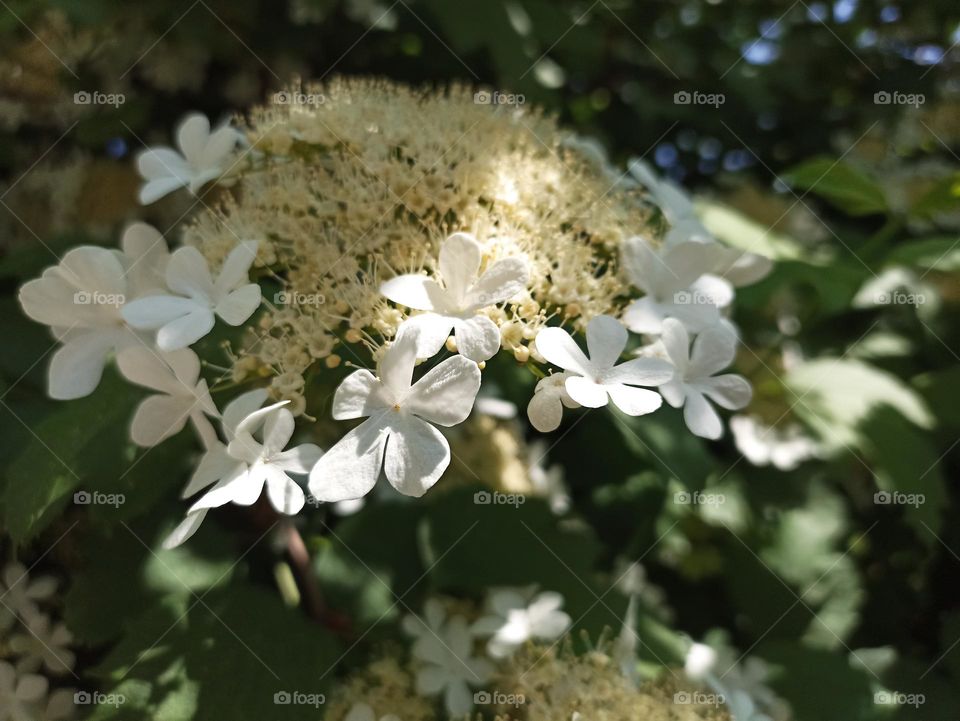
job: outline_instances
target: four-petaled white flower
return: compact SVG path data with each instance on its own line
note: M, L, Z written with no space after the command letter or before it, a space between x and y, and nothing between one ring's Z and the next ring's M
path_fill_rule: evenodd
M19 671L11 664L5 661L0 661L0 721L34 721L36 717L36 711L46 695L48 688L48 683L47 679L39 675Z
M143 205L149 204L177 189L187 186L193 194L206 183L222 175L228 167L226 162L243 136L237 130L225 124L211 133L209 120L201 113L192 113L182 120L175 132L180 153L168 147L150 148L143 151L137 157L138 170L146 182L140 187L139 202Z
M73 636L63 623L52 624L50 618L41 614L24 619L28 632L15 634L9 640L9 650L21 657L18 661L18 669L33 672L43 667L54 673L65 673L72 670L76 659L75 654L67 647L73 641Z
M415 638L412 648L412 656L422 664L416 675L416 691L426 696L443 694L446 709L451 716L459 718L469 713L473 707L473 697L469 687L483 685L493 676L494 666L487 659L473 657L474 638L465 617L457 615L448 618L440 602L435 599L429 599L424 606L424 619L413 616L406 617L403 622L403 629Z
M294 431L295 422L292 414L282 402L260 409L268 394L264 388L240 395L225 407L221 421L226 444L217 440L211 442L182 494L185 499L213 485L189 510L185 519L164 542L164 548L173 548L190 538L200 526L208 510L230 503L246 506L252 505L260 496L265 485L270 503L279 512L292 516L301 510L305 502L303 490L288 474L306 475L321 455L321 449L313 444L302 444L289 450L284 450Z
M565 384L568 378L573 377L575 373L561 372L552 374L539 380L527 408L528 417L534 428L541 432L550 432L556 429L560 424L564 407L572 409L580 407L580 404L573 400L566 391Z
M569 615L559 609L563 606L563 597L557 592L544 592L532 598L529 590L507 588L493 590L489 593L487 604L490 614L479 619L472 625L472 631L479 636L491 635L486 648L490 656L499 659L508 657L527 641L555 641L570 627L571 620Z
M549 362L571 372L565 381L566 392L572 400L588 408L603 407L610 401L623 412L632 416L645 415L660 407L662 400L656 392L635 386L657 386L670 380L674 369L662 360L650 358L638 358L616 365L617 361L624 350L628 339L627 331L619 321L609 316L600 315L588 322L586 335L589 359L582 351L567 331L557 327L544 328L536 337L536 349Z
M311 472L309 486L312 495L321 501L334 502L363 496L373 488L383 467L387 479L401 494L419 497L432 487L448 466L450 459L449 443L433 425L452 426L463 422L471 412L480 384L480 372L476 363L461 356L448 358L430 370L414 384L412 378L418 352L417 333L405 327L383 356L377 377L367 370L358 370L346 378L337 389L333 404L333 418L339 420L369 417L326 452Z
M155 287L155 274L150 269L163 268L167 261L167 248L162 236L153 228L142 223L134 223L124 231L121 251L91 246L81 246L66 253L58 265L46 269L41 277L28 282L20 288L19 301L24 311L31 319L49 326L62 345L53 355L48 374L48 393L54 399L69 400L89 395L99 384L109 354L142 342L124 321L120 311L125 303Z
M58 585L57 580L49 575L30 580L26 567L17 562L11 562L4 568L0 582L0 631L9 627L18 616L25 621L40 614L38 603L51 599Z
M248 272L256 256L258 241L243 241L225 259L215 282L212 278L207 261L197 249L192 247L181 247L171 255L165 274L167 287L177 295L160 294L144 297L125 305L122 310L123 317L134 328L157 330L156 343L159 348L168 351L187 347L206 335L213 327L216 315L230 325L238 326L248 319L260 304L261 290L259 285L248 282Z
M644 292L644 296L632 302L623 314L623 321L630 330L637 333L655 335L660 333L663 320L670 317L679 319L694 333L717 323L720 317L714 294L718 289L695 284L715 267L724 250L719 244L688 241L655 249L645 238L631 237L624 241L621 251L623 265L632 284Z
M419 331L418 357L429 358L438 352L453 330L460 355L478 362L491 358L500 348L500 333L496 324L480 311L485 308L506 301L524 290L528 281L528 264L522 258L507 258L496 261L481 274L482 248L472 235L460 232L449 236L442 244L439 256L439 277L443 284L420 274L401 275L382 284L381 293L390 300L416 310L427 311L408 320L412 328Z
M200 377L200 359L191 349L183 349L166 353L155 351L144 346L129 347L117 355L117 363L121 372L128 381L159 392L144 399L135 411L130 430L132 440L139 446L152 447L181 431L189 418L196 424L205 424L203 413L218 418L219 413L209 393L206 381Z
M691 349L689 335L684 325L675 319L666 319L663 324L661 339L665 350L675 368L675 377L659 389L665 400L675 408L683 407L686 426L696 435L710 439L719 439L723 431L721 419L707 399L730 411L745 407L750 401L752 390L745 378L736 374L714 375L733 363L737 340L735 334L724 325L712 326L696 336Z

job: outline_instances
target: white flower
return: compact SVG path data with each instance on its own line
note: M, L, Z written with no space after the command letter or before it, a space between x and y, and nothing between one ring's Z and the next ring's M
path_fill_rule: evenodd
M48 393L54 399L69 400L89 395L98 385L109 354L142 342L124 321L120 311L125 303L151 287L152 269L164 267L167 256L166 244L156 230L141 222L128 227L123 236L123 252L92 246L81 246L66 253L58 265L46 269L40 278L29 281L20 288L19 301L26 315L36 321L49 326L62 345L53 355L48 374Z
M168 147L148 149L140 153L137 159L138 170L145 181L139 192L139 202L143 205L149 204L177 189L187 186L193 194L205 183L222 175L228 166L227 160L242 137L238 131L225 124L211 133L209 120L201 113L193 113L185 117L179 125L176 134L180 153Z
M164 542L164 547L171 548L182 543L196 532L209 509L232 503L245 506L252 505L260 496L265 485L270 503L279 512L292 516L301 510L305 502L303 490L288 474L307 474L323 452L314 444L303 444L289 450L284 450L294 431L295 420L283 402L260 408L267 397L267 390L259 389L244 394L233 400L223 411L222 425L227 444L216 441L210 444L182 495L187 498L208 487L213 486L190 509L185 519Z
M586 333L587 345L590 355L588 359L567 331L556 327L546 328L540 331L536 339L537 350L547 361L573 373L565 381L566 392L572 400L588 408L603 407L610 401L624 413L634 416L647 414L659 408L662 401L658 394L635 386L655 386L670 380L673 370L669 364L659 359L639 358L616 364L627 344L628 334L622 324L614 318L602 315L594 318L589 322Z
M661 339L665 350L676 370L674 378L659 389L666 401L675 408L683 407L686 426L696 435L710 439L720 438L723 429L720 418L707 399L729 410L741 409L749 403L752 393L749 383L741 376L733 374L713 375L732 364L735 355L736 335L725 326L719 325L706 329L695 338L691 351L689 336L682 323L674 319L664 320Z
M815 440L807 436L798 425L793 424L782 430L772 426L767 426L754 417L745 415L738 415L730 418L730 425L736 447L751 464L758 466L772 465L781 471L789 471L794 469L804 461L819 455L820 451L819 446Z
M404 327L381 361L378 378L366 370L358 370L346 378L337 389L333 404L333 418L339 420L369 417L366 421L349 432L321 458L310 474L309 488L314 497L327 503L364 496L375 486L382 466L388 481L403 495L419 497L432 487L448 466L450 459L449 443L431 423L448 427L463 422L471 412L480 384L480 370L474 362L461 356L448 357L413 384L412 379L418 348L417 334Z
M489 591L487 604L490 615L482 617L475 622L471 630L478 635L491 635L486 648L490 656L497 659L505 658L511 655L522 645L528 641L554 641L568 629L571 623L569 615L560 610L564 598L556 592L544 592L531 599L528 590L507 588Z
M377 717L373 708L367 704L363 703L359 703L353 705L343 721L377 721ZM379 717L379 721L402 721L396 714L388 714Z
M688 241L656 249L642 237L631 237L624 241L621 252L623 264L631 283L646 294L635 301L623 313L623 320L629 329L637 333L656 335L660 333L662 321L669 317L678 318L694 333L719 322L719 310L713 299L714 293L723 293L715 286L709 289L694 284L715 267L724 250L719 244Z
M193 419L195 423L206 423L201 419L204 413L217 418L219 413L209 393L206 381L200 377L200 360L192 350L183 349L166 353L155 351L144 346L126 348L117 355L117 364L124 377L131 382L161 392L143 399L136 411L131 424L131 438L138 446L151 447L176 434L182 429L188 419Z
M436 599L428 599L424 609L425 620L412 616L406 617L403 622L404 631L416 637L412 647L412 655L423 664L416 674L416 691L422 695L431 696L443 693L445 706L451 716L462 717L473 709L473 698L469 687L482 685L492 677L494 668L488 660L473 657L473 637L467 622L461 615L447 619L442 606Z
M17 665L19 670L31 672L38 670L42 666L54 673L63 673L71 671L75 663L75 654L67 648L74 638L63 623L53 625L47 615L39 614L24 620L28 632L13 635L9 642L9 649L20 657Z
M165 273L166 286L177 295L159 294L141 298L124 306L121 314L131 326L142 329L158 330L156 340L158 348L168 351L187 347L206 335L213 327L216 315L230 325L238 326L248 319L260 304L261 292L259 285L248 282L248 272L256 256L258 241L244 241L234 248L225 260L215 281L212 278L207 261L197 249L192 247L181 247L172 254Z
M461 355L478 362L491 358L500 348L500 333L496 324L488 317L478 313L484 308L503 302L523 291L528 281L528 265L522 258L507 258L494 262L483 274L479 274L482 257L481 246L471 234L455 232L442 243L439 256L439 276L443 284L419 274L400 275L382 284L381 291L389 300L416 310L429 311L408 320L419 332L418 357L429 358L438 353L451 332L455 331L458 351Z
M5 661L0 661L0 721L35 721L37 708L47 693L48 685L47 679L39 675L18 672L11 664Z
M57 580L49 576L44 576L31 580L25 567L17 562L11 562L4 568L0 584L0 632L12 625L16 615L25 620L40 614L37 603L51 599L58 585Z
M552 374L541 379L537 384L527 408L528 417L534 428L541 432L550 432L559 427L564 406L571 409L580 407L580 404L573 400L567 392L565 386L567 379L576 375L568 372L561 372Z

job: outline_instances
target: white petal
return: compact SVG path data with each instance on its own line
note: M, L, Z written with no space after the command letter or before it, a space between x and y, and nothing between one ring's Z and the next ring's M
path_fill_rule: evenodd
M686 391L683 382L678 379L674 379L669 382L658 387L658 390L665 400L674 408L680 408L684 403L686 396Z
M196 533L206 516L208 510L201 510L193 513L188 513L186 517L163 542L162 547L168 551L182 544Z
M422 274L408 274L395 277L381 284L380 293L393 302L412 309L428 311L438 309L447 310L447 305L444 301L445 291L433 280Z
M500 331L496 324L488 317L484 315L476 315L468 319L455 319L454 324L458 352L463 356L477 362L485 361L494 356L500 348Z
M441 433L427 422L412 416L392 421L384 461L384 471L388 480L396 490L407 496L420 497L435 484L450 463L450 452L448 443Z
M323 450L314 444L307 443L299 445L275 456L271 460L272 465L288 473L307 474L319 460L323 454Z
M657 386L670 380L674 374L674 367L668 362L654 358L636 358L616 366L602 375L603 382L611 384L621 384L645 386Z
M411 388L412 377L418 354L419 334L411 330L408 326L404 325L393 342L385 352L380 362L379 369L379 377L388 396L396 403L403 398Z
M590 408L596 408L605 406L608 401L607 393L604 387L590 379L579 376L574 376L566 379L565 386L567 392L572 399L581 405Z
M550 432L559 427L562 417L563 405L558 395L548 392L534 393L527 407L528 418L535 429L541 432Z
M108 355L113 349L118 336L114 333L92 330L74 336L53 354L48 373L48 392L51 398L59 400L71 400L89 395L99 384Z
M153 395L143 400L136 409L131 424L131 440L141 447L152 447L182 430L189 416L193 403L191 399L161 395Z
M172 192L180 188L187 186L189 182L187 179L176 176L155 179L143 184L138 192L138 202L142 205L149 205Z
M215 296L215 291L206 258L193 246L183 246L173 252L168 263L166 274L166 280L168 287L176 293L193 298L203 298L211 301Z
M460 356L455 356L445 360L429 371L414 384L403 401L403 406L407 411L439 425L450 426L463 422L470 415L481 381L481 373L476 363Z
M623 385L606 385L605 388L615 406L627 415L636 416L648 414L658 409L662 403L661 395L654 391Z
M447 685L444 698L447 711L454 717L462 717L470 713L473 707L473 697L469 687L465 681L461 680L454 680Z
M356 371L345 378L338 387L334 396L332 412L332 417L336 420L348 420L372 415L375 411L382 410L386 407L377 393L381 382L369 371L365 369Z
M733 374L726 374L697 381L697 388L720 406L729 410L738 410L748 405L752 396L752 388L747 380L741 376Z
M702 276L690 286L690 291L695 297L707 299L718 308L726 308L732 303L735 297L735 292L731 282L716 275L707 274Z
M586 332L587 345L591 364L594 368L599 370L612 368L625 348L628 340L628 334L626 328L617 320L611 316L601 315L595 317L589 321Z
M689 430L698 436L714 440L719 438L722 434L722 423L717 413L702 394L688 387L684 408L684 419Z
M194 311L165 325L158 331L156 341L158 347L163 350L168 351L176 350L191 345L210 332L215 322L213 311L199 308Z
M88 246L82 246L68 251L63 257L58 267L62 276L78 289L88 291L121 296L125 294L127 285L122 264L113 251L107 249Z
M15 692L16 700L25 703L34 703L39 701L46 695L49 683L47 679L42 676L34 674L25 674L20 676ZM64 664L61 661L57 666L61 668ZM16 719L16 712L10 717Z
M165 272L170 257L166 242L158 230L146 223L134 222L127 226L122 236L121 245L127 264L125 272L128 279L129 300L147 294L162 294L165 290Z
M201 156L210 136L210 124L206 116L200 113L191 113L184 117L179 123L176 131L177 143L186 158L193 164L199 164Z
M186 487L181 494L181 498L188 498L200 490L225 478L232 477L242 472L242 463L228 455L224 444L218 444L206 452L202 457Z
M217 298L249 282L249 270L256 258L259 242L255 240L242 241L232 250L224 261L214 285L217 293Z
M709 377L731 365L735 357L737 338L727 327L720 325L715 325L705 330L696 337L693 343L689 368L686 377L689 379Z
M204 304L193 299L167 295L155 295L141 298L130 302L124 305L121 311L123 318L130 326L140 329L156 329L188 314L209 307Z
M655 270L655 266L660 262L659 257L649 241L637 236L625 239L621 249L621 261L630 280L635 286L645 293L651 293L655 290L652 276Z
M222 167L227 157L235 148L242 137L238 131L228 125L224 125L215 130L210 134L199 161L199 166L205 168Z
M263 431L263 443L264 451L267 457L272 457L283 451L293 434L295 427L295 421L292 413L286 407L281 407L265 417Z
M266 400L268 396L268 391L262 388L246 392L233 400L225 407L223 414L223 426L229 435L233 434L241 422L261 406Z
M690 341L687 329L681 321L670 318L663 321L661 332L661 340L669 358L677 370L678 375L683 376L689 366Z
M164 147L147 149L139 153L136 160L139 173L145 179L152 182L164 181L172 179L180 181L179 186L186 185L189 180L191 172L189 165L183 156L170 148Z
M408 333L416 337L416 356L421 359L431 358L441 350L453 330L455 319L449 316L428 312L411 317L402 324L399 334Z
M189 512L193 512L206 508L219 507L228 503L232 503L243 506L249 506L256 502L261 495L266 478L266 472L264 464L257 464L219 483L206 493L190 507Z
M661 326L665 314L663 308L653 297L648 295L632 302L625 310L622 316L623 321L633 333L655 335L661 332Z
M199 372L199 360L195 353L187 349L166 353L154 350L143 345L127 347L117 355L117 365L124 378L134 384L171 395L181 394L192 391L197 379L195 376L188 386L180 382L175 375L171 362L179 363L184 371L191 372L193 368L187 368L186 363L194 364L186 358L195 359L197 376ZM186 357L179 357L184 353Z
M529 278L529 267L527 261L521 258L505 258L494 263L486 270L464 296L464 310L476 310L506 301L522 292L526 289Z
M331 502L360 498L368 493L375 486L382 465L386 440L386 431L382 419L369 419L352 430L324 454L310 472L309 487L311 494L320 501Z
M535 342L538 352L549 362L561 368L585 375L592 375L593 371L591 363L567 331L556 327L549 327L541 330L538 334Z
M266 465L265 470L267 475L266 482L268 499L272 505L278 512L288 515L295 515L303 508L305 501L305 496L300 486L286 475L282 470L271 465Z
M695 302L678 302L664 303L659 306L665 315L680 320L689 331L697 333L718 323L721 318L718 308L712 303L698 298ZM678 293L674 297L680 298L682 294ZM692 293L687 293L691 298L695 298Z
M426 696L431 696L440 693L445 687L449 679L448 673L442 668L438 666L428 665L422 668L417 672L416 681L416 687L417 693Z
M480 245L473 236L467 233L459 232L451 235L442 243L439 256L439 271L446 289L459 307L468 289L477 278L482 256Z
M261 299L261 290L258 284L248 284L230 293L215 306L215 313L228 324L232 326L238 326L247 320L259 307Z
M723 250L722 246L715 243L705 243L693 241L687 241L666 248L662 254L662 260L669 270L672 286L676 289L683 289L688 287L701 276L714 268Z

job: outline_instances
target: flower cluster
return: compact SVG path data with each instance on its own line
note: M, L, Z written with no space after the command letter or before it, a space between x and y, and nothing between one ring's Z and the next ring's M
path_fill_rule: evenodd
M5 567L0 578L0 720L54 721L71 717L74 710L74 688L51 688L51 677L55 680L73 671L76 656L69 647L74 638L62 623L56 623L44 609L49 607L57 587L57 580L45 576L31 579L27 569L14 561Z
M304 505L303 477L319 502L362 499L382 475L402 495L421 497L439 480L451 462L450 444L441 429L463 424L473 410L487 363L503 351L539 378L527 408L532 427L545 433L558 428L565 408L613 406L632 417L650 414L665 401L682 410L689 430L704 438L720 438L724 425L712 404L735 410L748 404L752 391L744 377L721 373L733 360L739 335L728 314L736 285L760 278L770 265L764 259L723 246L711 237L680 188L659 179L639 160L621 177L590 146L575 142L538 112L475 104L466 87L423 93L381 82L339 81L315 89L325 103L262 108L243 132L226 126L212 132L206 118L191 114L176 131L179 149L148 149L139 158L144 204L183 187L195 192L211 181L238 189L223 192L220 208L202 211L184 231L184 245L170 252L160 232L139 222L124 231L121 251L81 246L20 290L21 305L30 317L49 326L61 345L50 364L50 395L72 399L93 392L111 355L126 380L155 392L139 404L130 435L141 447L158 444L191 423L206 450L183 496L200 494L167 544L180 543L194 533L209 510L230 503L250 506L264 492L277 512L295 515ZM333 393L333 421L363 420L325 450L310 442L287 448L310 401L308 379ZM225 374L211 384L200 372L217 367L192 350L220 320L249 336ZM213 392L269 378L269 386L242 393L220 411ZM338 369L345 353L360 362L346 378ZM585 333L587 353L574 338Z

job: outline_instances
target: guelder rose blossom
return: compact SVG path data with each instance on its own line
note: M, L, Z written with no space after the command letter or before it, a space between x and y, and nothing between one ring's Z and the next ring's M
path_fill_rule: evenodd
M128 304L122 309L122 315L131 326L141 329L157 330L156 343L161 350L170 351L190 346L211 331L217 316L232 326L238 326L248 319L261 303L261 290L258 284L248 282L248 272L256 257L258 241L244 241L232 250L225 260L216 279L212 278L206 258L194 247L181 247L173 253L167 266L165 277L167 287L177 295L159 294L145 297Z
M505 588L491 591L487 603L490 614L481 618L473 624L472 631L481 636L490 635L487 650L491 657L501 659L510 656L527 641L554 641L566 631L572 622L570 616L561 610L564 598L557 592L544 592L532 598L530 593L520 589Z
M448 358L430 370L415 383L411 382L420 344L416 332L405 327L384 354L377 377L367 370L358 370L346 378L337 389L333 404L333 419L340 420L368 417L366 421L349 432L321 458L310 474L309 490L319 501L332 502L362 497L373 488L383 467L387 479L401 494L419 497L432 487L450 463L449 443L433 425L452 426L463 422L471 412L480 384L480 371L476 363L461 356Z
M677 318L694 333L718 322L720 315L713 294L703 287L695 287L695 283L715 267L724 249L717 244L688 241L656 249L649 241L639 237L631 237L624 241L621 256L629 281L646 294L632 302L623 313L623 321L632 332L653 335L660 334L663 319L670 317Z
M722 435L723 429L721 419L707 399L730 411L745 407L750 401L752 390L745 378L736 374L714 375L733 363L737 338L725 325L712 326L695 337L691 350L689 335L683 324L674 319L666 319L663 324L661 340L665 350L676 370L674 378L659 388L665 400L675 408L684 407L684 419L691 432L704 438L717 439Z
M66 253L58 265L46 269L40 278L28 282L20 288L19 301L24 311L31 319L49 326L62 345L53 355L48 373L48 394L59 401L88 396L99 384L105 364L112 353L142 342L126 323L121 312L125 304L133 298L156 287L156 269L162 273L168 257L166 244L159 232L144 223L133 223L123 234L121 251L91 246L81 246Z
M528 418L535 429L541 432L550 432L556 429L560 424L564 407L572 409L580 407L580 404L573 400L567 392L565 386L567 379L573 377L575 373L561 372L552 374L541 379L536 385L533 396L528 404L527 410Z
M293 433L295 423L292 415L282 402L260 409L268 394L264 388L242 394L227 405L222 415L222 428L226 443L216 440L209 441L206 451L182 494L185 499L212 486L189 510L185 519L164 542L164 548L172 548L182 543L194 534L202 522L208 510L231 502L248 507L260 497L265 484L269 501L278 512L290 515L297 513L304 506L305 496L299 485L289 477L289 473L306 475L323 452L313 444L303 444L289 450L284 450Z
M176 134L180 153L168 147L146 149L137 156L137 167L145 182L139 192L139 200L142 205L149 204L177 189L187 186L193 194L206 183L221 176L228 167L228 160L242 137L238 131L225 124L211 133L209 120L201 113L194 113L185 117L178 127Z
M506 258L494 262L481 275L482 249L476 239L468 233L454 233L443 242L439 256L439 277L442 283L420 274L401 275L382 283L381 291L389 300L415 310L429 311L408 320L419 333L418 357L433 357L439 350L454 330L459 354L478 362L491 358L500 348L500 330L490 318L479 313L482 309L506 301L524 290L528 281L528 269L526 261L520 258Z
M573 401L589 408L603 407L610 401L624 413L634 416L642 415L655 411L663 403L658 393L635 386L657 386L670 380L674 369L662 360L650 358L638 358L616 365L627 344L628 332L616 318L601 315L594 318L588 323L586 335L589 359L582 351L567 331L556 327L546 328L537 335L536 344L539 353L549 362L570 372L564 383L565 391Z

